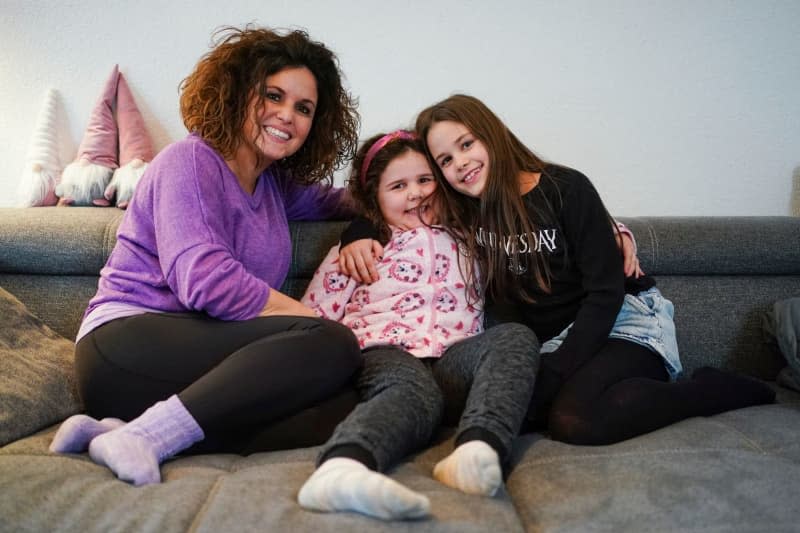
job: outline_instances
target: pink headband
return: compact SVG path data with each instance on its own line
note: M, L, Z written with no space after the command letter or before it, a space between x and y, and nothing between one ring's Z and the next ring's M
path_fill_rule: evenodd
M367 171L375 155L391 141L397 139L402 139L411 140L416 139L416 135L414 133L404 130L396 130L385 135L376 141L369 149L364 159L361 170L360 179L362 186L366 186L366 177Z

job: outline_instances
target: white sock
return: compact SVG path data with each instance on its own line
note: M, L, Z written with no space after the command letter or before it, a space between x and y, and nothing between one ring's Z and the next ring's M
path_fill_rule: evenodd
M436 479L444 484L470 494L493 496L502 484L502 472L498 454L489 444L480 440L473 440L460 445L451 454L436 465L433 474Z
M325 461L312 475L301 488L298 497L299 504L306 509L326 512L345 511L353 511L385 520L419 518L427 516L431 507L427 497L411 490L384 475L369 469L357 460L341 457L336 457Z

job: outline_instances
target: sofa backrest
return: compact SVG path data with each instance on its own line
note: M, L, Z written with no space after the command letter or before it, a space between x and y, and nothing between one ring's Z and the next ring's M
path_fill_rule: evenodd
M675 320L681 358L685 369L691 370L703 364L734 369L771 380L786 363L765 341L762 331L762 318L777 300L800 295L800 217L622 217L636 236L644 271L655 276L661 291L675 304Z
M687 371L704 364L736 369L771 380L783 365L782 360L765 345L761 332L761 318L775 301L800 294L800 217L620 217L636 235L643 270L656 277L661 290L675 305L675 317L682 360ZM116 231L124 212L114 208L0 208L0 285L15 295L57 332L69 338L74 337L86 305L96 289L98 275L116 241ZM301 295L322 258L337 241L346 222L292 222L293 264L282 290L295 297Z
M0 208L0 285L20 299L35 314L56 331L67 338L73 338L77 332L85 308L96 290L99 274L116 242L116 233L125 211L113 208L75 207L41 207L37 208ZM281 290L295 297L300 297L322 258L337 241L347 222L292 222L293 261L286 281Z

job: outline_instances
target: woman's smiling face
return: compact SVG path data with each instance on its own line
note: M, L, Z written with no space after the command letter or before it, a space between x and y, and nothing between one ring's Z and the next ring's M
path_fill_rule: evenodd
M245 139L249 140L268 166L276 161L291 156L299 150L308 137L312 125L318 99L316 78L307 67L294 67L284 69L268 77L265 84L266 95L260 105L257 96L253 96L248 117L245 124Z

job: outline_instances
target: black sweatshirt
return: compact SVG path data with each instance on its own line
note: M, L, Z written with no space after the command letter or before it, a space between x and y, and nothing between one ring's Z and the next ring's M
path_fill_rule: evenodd
M525 323L535 331L541 342L556 336L566 327L573 324L564 342L550 360L550 367L565 377L571 375L605 344L621 307L626 289L621 255L615 239L612 223L596 190L586 176L573 169L552 165L541 176L539 184L522 198L531 220L538 229L536 253L540 253L549 264L551 277L550 293L546 293L539 289L532 275L521 280L535 300L534 304L517 301L517 307ZM638 292L656 284L652 277L638 280L629 279L629 292ZM546 214L553 212L556 220Z

